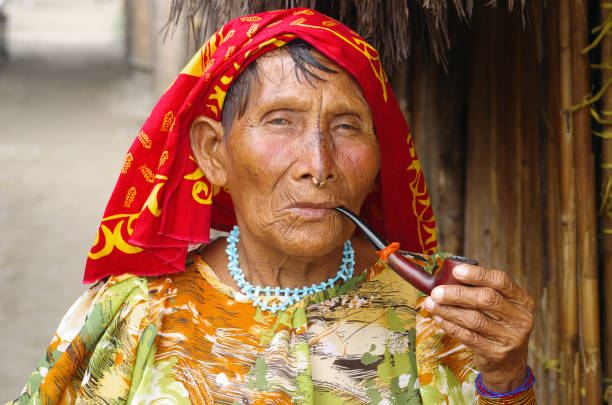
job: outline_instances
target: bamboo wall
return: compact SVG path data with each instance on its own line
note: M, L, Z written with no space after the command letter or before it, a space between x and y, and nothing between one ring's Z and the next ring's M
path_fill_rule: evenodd
M602 255L598 256L596 215L595 167L589 105L573 110L599 83L598 73L589 67L589 57L598 62L598 52L582 53L589 40L586 3L579 0L531 2L522 15L518 9L510 13L500 8L476 7L467 35L463 24L451 23L452 50L449 55L448 75L442 68L431 65L431 55L414 54L406 71L394 74L393 83L413 131L437 217L441 248L474 258L487 267L504 269L531 292L538 304L538 313L530 345L530 362L536 375L539 404L601 404L603 400L602 375L602 355L607 378L611 377L612 353L600 340L600 315L604 322L606 340L612 337L612 306L605 292L612 292L611 235L606 233L600 241ZM601 158L612 164L612 133L608 133ZM605 40L602 59L612 58L612 44ZM608 169L602 176L602 187L612 187ZM607 229L612 225L612 194L608 204ZM607 96L603 110L612 111L612 95ZM598 17L591 15L591 26L598 23ZM598 258L604 263L599 271Z
M547 300L542 286L546 283L546 242L543 217L547 195L541 183L546 173L542 164L546 160L544 132L539 130L542 78L538 74L537 42L530 31L523 30L521 18L518 12L512 14L499 10L481 10L475 15L472 36L473 45L469 72L470 90L467 100L468 106L466 184L464 253L491 267L507 270L515 281L528 288L538 303ZM532 353L545 351L544 338L547 318L538 315L533 333ZM537 381L544 381L544 369L538 366L535 370ZM534 355L529 363L534 364ZM473 63L474 59L484 63Z
M600 134L601 140L601 160L599 165L601 169L601 195L602 199L599 210L601 230L601 249L600 253L602 272L602 280L604 287L602 289L604 302L602 307L603 311L603 350L604 376L608 378L607 384L612 383L612 349L606 345L612 341L612 293L612 246L612 123L612 91L608 90L604 95L601 105L602 116L604 117ZM602 84L612 83L612 38L608 35L602 40L601 51L602 71ZM602 20L612 19L612 10L603 10ZM612 394L608 394L608 403L612 405Z

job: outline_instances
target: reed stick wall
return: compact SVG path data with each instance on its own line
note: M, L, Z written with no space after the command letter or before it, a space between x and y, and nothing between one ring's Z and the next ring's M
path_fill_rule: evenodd
M603 288L601 289L603 302L602 308L603 332L603 371L605 386L608 386L607 397L608 404L612 404L612 349L609 344L612 340L612 91L608 90L603 95L601 106L601 115L603 120L599 136L601 140L601 154L600 167L601 171L600 192L601 200L598 211L600 217L601 233L600 252ZM602 40L601 50L602 80L603 84L612 82L612 36L606 35ZM601 21L612 20L612 8L606 9L601 9Z
M518 282L528 288L538 303L538 313L530 345L530 361L537 379L537 395L539 404L603 404L605 383L612 377L612 353L606 342L612 342L612 171L612 91L604 94L600 114L606 118L601 144L594 142L590 109L597 105L591 95L612 76L612 43L606 35L600 51L585 52L590 39L589 29L599 24L612 9L602 8L603 17L587 18L598 5L580 0L529 2L524 13L481 7L475 7L470 29L451 24L454 45L448 56L448 72L428 65L427 56L415 52L394 86L413 131L437 217L440 247L472 257L488 267L505 269ZM600 151L603 167L600 180L602 194L608 189L608 198L601 208L600 225L609 232L597 237L598 194L595 185L595 157L592 150ZM608 67L601 76L590 64L599 63L598 52Z

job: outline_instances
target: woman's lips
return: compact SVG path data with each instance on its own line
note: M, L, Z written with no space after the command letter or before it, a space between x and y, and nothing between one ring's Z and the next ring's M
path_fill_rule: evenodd
M299 205L294 205L287 208L290 211L295 214L303 217L315 219L319 218L323 218L332 214L336 212L332 209L340 204L297 204Z

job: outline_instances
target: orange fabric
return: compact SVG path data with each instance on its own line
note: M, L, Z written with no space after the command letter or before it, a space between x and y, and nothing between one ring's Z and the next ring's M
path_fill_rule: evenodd
M361 213L374 229L389 239L399 241L406 250L432 254L436 245L435 227L432 210L423 175L408 128L392 92L376 50L346 26L315 11L304 8L269 12L234 19L216 32L196 54L159 101L124 159L119 179L108 204L86 266L84 282L93 282L107 276L128 273L140 275L157 275L183 271L189 244L209 242L210 227L226 231L236 223L230 193L207 180L195 162L191 152L188 133L193 117L204 114L219 121L226 92L245 66L264 53L282 46L296 38L301 38L343 67L356 78L372 111L381 149L382 163L378 185L367 199Z
M219 330L237 331L236 318L239 311L239 326L252 323L255 318L258 308L250 304L237 306L232 298L211 288L206 288L207 284L202 282L202 277L199 272L187 271L177 277L173 277L171 283L162 278L152 279L149 287L156 292L151 298L153 302L164 296L172 296L172 303L159 303L152 313L152 318L162 320L160 328L164 332L157 342L155 362L176 360L174 368L184 372L177 372L175 376L187 390L190 398L201 398L203 393L209 393L213 391L208 385L214 385L214 377L222 373L231 376L246 376L258 357L265 357L265 346L259 344L262 338L261 332L252 335L237 333L232 336L233 346L224 347L227 352L222 355L215 352L213 343L203 337L218 336ZM291 398L285 394L277 392L272 393L264 391L253 393L256 399L253 403L263 404L270 403L291 403ZM277 317L265 313L254 331L274 331L285 330L291 334L291 327L285 324L275 324ZM200 313L205 313L207 322L185 322L194 319L194 308ZM204 398L203 403L216 403L212 397ZM171 291L180 291L180 294L171 294Z

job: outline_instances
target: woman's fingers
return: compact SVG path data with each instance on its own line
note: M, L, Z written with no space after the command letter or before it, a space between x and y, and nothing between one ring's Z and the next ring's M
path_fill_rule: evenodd
M460 281L466 285L476 287L484 287L484 289L464 290L464 286L440 286L435 288L432 292L432 296L438 302L446 304L464 306L460 303L465 301L465 304L471 307L496 308L503 302L508 302L514 305L517 305L528 312L533 312L535 308L535 303L532 297L526 290L514 283L507 273L499 270L493 270L471 265L460 265L453 269L454 276ZM444 292L435 291L440 289ZM474 295L476 291L478 295Z
M524 310L495 290L490 287L479 287L452 285L438 286L432 291L430 299L436 304L443 306L452 306L476 310L484 314L497 321L504 319L509 321L514 319L521 320L525 319L530 312Z
M533 325L533 312L535 305L528 292L515 284L506 273L495 270L489 270L477 266L463 265L456 268L458 275L462 276L462 280L471 285L446 285L436 287L425 301L425 308L433 315L491 339L513 345L519 345L524 344L524 337L529 335Z
M435 321L442 320L451 322L455 325L484 336L488 338L497 340L500 336L496 332L500 329L495 320L479 311L452 306L446 306L436 305L431 298L427 298L424 303L425 307L434 317Z
M439 326L450 336L469 347L474 351L475 348L481 349L474 352L477 353L482 351L487 352L490 356L494 355L493 350L491 350L499 347L499 343L477 332L452 321L441 317L437 315L433 316L435 322Z
M507 273L503 271L487 269L478 266L463 264L453 268L453 275L461 282L468 285L489 287L511 300L518 302L523 302L527 305L532 305L528 310L533 310L533 304L530 300L529 294L522 288L515 284Z

